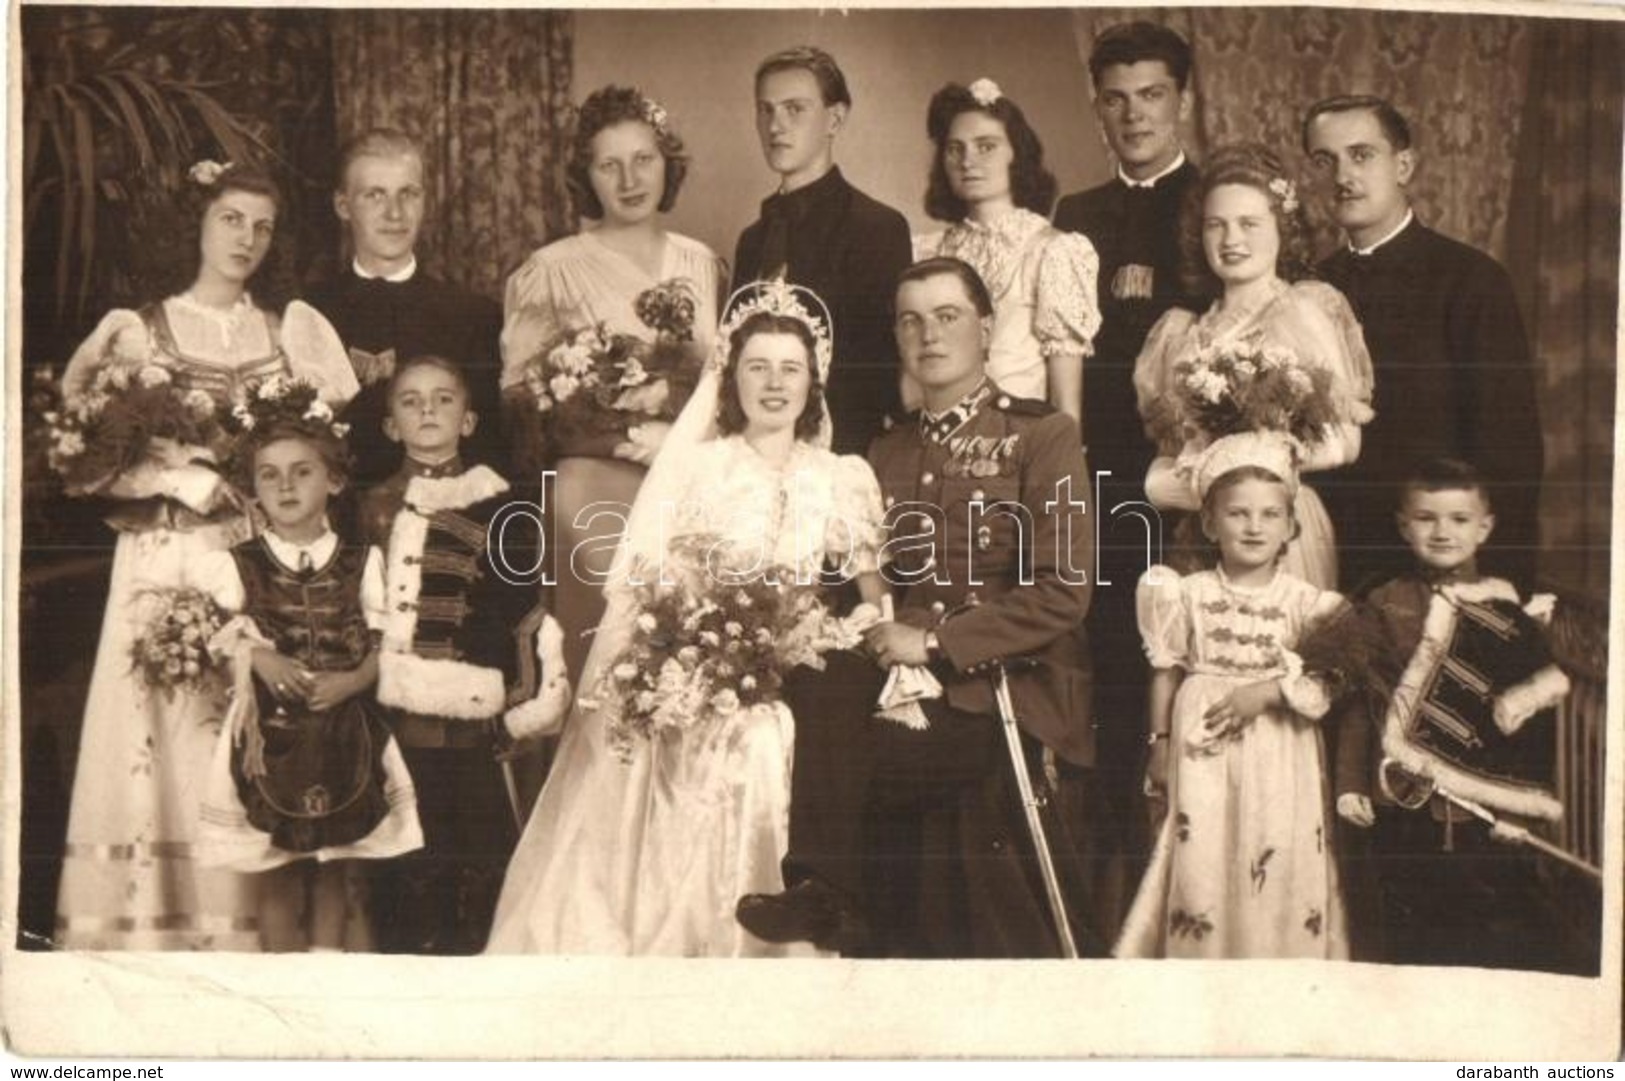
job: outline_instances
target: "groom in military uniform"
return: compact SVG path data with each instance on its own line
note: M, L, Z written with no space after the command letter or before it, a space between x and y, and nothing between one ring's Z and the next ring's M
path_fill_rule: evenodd
M822 674L798 668L784 688L797 723L786 892L742 898L737 915L747 930L768 941L806 940L848 954L968 957L1055 956L1058 947L1020 808L993 690L997 665L1005 663L1029 761L1036 764L1047 746L1064 769L1082 772L1093 764L1089 660L1083 621L1090 602L1094 522L1086 506L1088 475L1076 422L1045 403L1005 395L985 374L993 304L975 270L957 259L938 257L904 270L896 294L896 338L905 369L923 388L925 405L875 441L870 454L888 509L887 575L897 597L896 621L877 624L866 633L865 653L832 653ZM874 716L891 669L927 666L943 687L939 697L921 702L924 727ZM1054 838L1064 886L1075 889L1078 880L1069 845ZM1087 928L1074 910L1075 935L1087 939Z

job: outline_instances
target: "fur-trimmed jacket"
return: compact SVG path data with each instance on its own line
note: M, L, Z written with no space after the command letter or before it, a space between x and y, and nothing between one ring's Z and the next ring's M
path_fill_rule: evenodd
M387 706L447 722L489 722L499 717L511 738L522 739L557 731L568 709L571 694L562 656L562 634L555 620L536 603L536 585L522 576L535 565L540 541L533 514L504 512L513 502L507 482L490 467L422 466L409 460L398 473L363 497L360 516L363 534L385 551L387 613L379 662L378 701Z

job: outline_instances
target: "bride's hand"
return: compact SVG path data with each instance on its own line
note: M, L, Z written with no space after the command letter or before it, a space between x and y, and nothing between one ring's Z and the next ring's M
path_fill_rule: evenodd
M671 428L670 423L662 421L652 421L628 427L628 440L616 446L614 452L615 457L647 466L653 461Z

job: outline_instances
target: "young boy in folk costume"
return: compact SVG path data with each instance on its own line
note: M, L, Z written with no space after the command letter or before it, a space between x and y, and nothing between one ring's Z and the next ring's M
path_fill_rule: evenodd
M380 948L387 952L458 954L477 952L484 944L516 833L514 791L504 761L519 739L556 728L570 702L557 623L534 605L535 585L518 577L536 564L537 537L520 543L534 517L503 511L515 500L505 480L487 466L464 467L458 451L478 423L461 370L441 357L421 356L400 363L389 385L385 434L406 450L400 471L367 494L361 506L362 533L385 549L387 614L379 663L378 699L395 712L394 729L418 792L426 846L421 852L382 866L375 880L375 918Z
M1526 825L1558 819L1562 810L1552 791L1556 752L1555 707L1568 694L1568 680L1550 659L1536 598L1526 609L1508 581L1479 575L1475 558L1496 525L1486 488L1473 466L1441 458L1418 467L1404 486L1396 522L1415 559L1414 569L1374 589L1342 636L1374 641L1371 670L1392 693L1354 700L1343 709L1336 767L1336 813L1356 828L1348 848L1350 884L1374 887L1375 897L1352 897L1356 958L1406 963L1548 968L1561 964L1553 947L1558 931L1542 916L1534 856L1517 843ZM1460 803L1469 801L1498 819L1493 827Z

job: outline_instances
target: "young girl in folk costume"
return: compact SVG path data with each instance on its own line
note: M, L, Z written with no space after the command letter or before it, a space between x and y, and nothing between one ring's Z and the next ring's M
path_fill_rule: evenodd
M108 520L118 534L106 612L86 706L58 907L57 942L72 949L258 949L253 878L198 866L194 845L202 785L225 704L219 684L205 679L161 688L147 685L131 662L132 647L146 636L155 597L183 583L202 554L226 549L249 535L235 492L214 467L221 446L201 445L149 426L143 438L143 418L124 414L118 427L126 436L115 454L106 445L87 448L80 459L112 463L103 476L77 476L68 491L112 497L116 506ZM248 289L259 282L281 207L281 193L268 176L246 166L204 162L192 169L179 208L189 229L175 293L140 310L111 311L70 360L62 383L65 407L110 416L129 413L130 387L169 386L184 399L198 430L221 431L214 421L249 379L275 373L299 374L332 406L345 402L358 390L345 350L327 321L306 305L291 302L279 315L258 305Z
M937 92L930 101L926 125L935 149L925 209L934 218L950 223L948 229L914 238L915 259L951 255L970 263L988 286L995 307L987 373L1002 390L1013 395L1047 401L1082 423L1083 369L1101 320L1096 291L1099 259L1089 239L1080 234L1058 232L1047 219L1057 190L1054 177L1044 166L1042 144L1019 107L990 79L982 78L966 87L951 83ZM918 387L907 387L906 394L918 398Z
M740 678L684 679L673 661L649 663L641 652L661 633L655 614L672 596L637 583L684 578L686 544L699 544L703 603L727 605L739 597L725 580L766 595L818 580L827 563L836 563L866 601L879 606L885 590L878 571L882 513L878 483L863 458L833 454L822 391L830 370L831 334L822 303L811 292L774 281L744 288L723 327L727 361L710 366L664 444L633 507L607 590L608 600L550 776L509 869L487 952L697 956L772 956L812 950L764 942L742 929L733 913L740 895L783 889L780 863L788 847L790 773L795 721L781 699ZM723 626L714 638L673 630L691 670L724 666L735 649L728 636L750 639L753 633ZM765 645L779 662L807 644L797 625ZM641 667L659 670L663 686L647 696L632 693ZM805 612L819 624L824 612L815 601ZM772 597L760 595L755 611L774 607Z
M1292 651L1303 630L1339 610L1341 600L1282 569L1282 554L1294 531L1294 497L1298 494L1292 442L1279 432L1230 435L1210 444L1197 467L1203 532L1219 547L1218 567L1181 578L1164 566L1150 569L1141 581L1137 598L1141 631L1153 672L1150 696L1147 795L1166 793L1167 813L1151 860L1114 952L1123 957L1259 958L1346 957L1344 922L1327 829L1322 743L1317 721L1330 706L1324 689Z
M371 696L378 672L377 640L386 605L382 554L374 547L344 546L329 524L329 500L344 490L349 455L331 415L307 387L274 378L255 390L241 414L247 427L236 453L243 483L267 522L264 533L227 551L205 553L195 569L195 582L226 611L239 613L215 638L214 647L231 655L235 685L231 710L218 742L202 808L199 844L201 862L264 874L260 913L262 942L267 950L328 950L368 944L345 936L349 908L344 859L390 857L423 845L412 787L401 755Z
M1181 218L1186 271L1210 293L1223 289L1219 299L1202 315L1175 308L1156 323L1137 361L1134 378L1140 412L1161 453L1147 474L1146 492L1153 504L1164 510L1197 510L1192 476L1209 442L1228 433L1286 424L1259 416L1295 409L1279 395L1286 381L1272 382L1269 401L1258 395L1237 407L1237 398L1249 397L1245 381L1260 369L1293 370L1292 381L1323 404L1312 417L1304 414L1302 473L1330 469L1356 460L1360 449L1360 426L1371 418L1372 368L1361 330L1344 296L1328 285L1306 280L1311 252L1306 221L1295 190L1274 154L1262 147L1244 144L1217 152L1188 196ZM1307 486L1300 488L1296 506L1301 535L1289 546L1285 568L1297 576L1328 590L1338 585L1335 540L1331 523L1318 496ZM1220 378L1230 382L1231 390L1220 391Z

